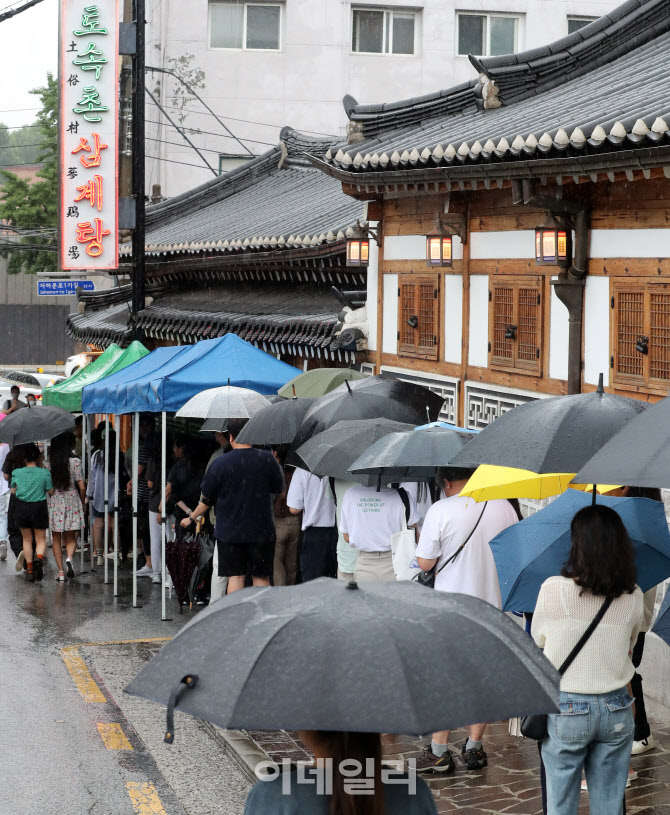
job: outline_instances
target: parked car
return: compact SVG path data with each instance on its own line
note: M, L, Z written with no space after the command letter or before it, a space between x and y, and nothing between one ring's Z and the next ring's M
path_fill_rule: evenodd
M68 377L75 373L87 365L99 356L101 352L97 351L88 351L69 357L66 362L65 367L65 376Z

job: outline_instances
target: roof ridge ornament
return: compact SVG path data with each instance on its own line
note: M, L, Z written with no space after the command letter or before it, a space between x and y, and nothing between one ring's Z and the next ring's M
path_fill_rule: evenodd
M499 97L499 89L496 85L495 79L490 78L484 73L479 73L478 82L474 88L475 96L481 97L482 105L485 110L490 110L498 108L503 104Z

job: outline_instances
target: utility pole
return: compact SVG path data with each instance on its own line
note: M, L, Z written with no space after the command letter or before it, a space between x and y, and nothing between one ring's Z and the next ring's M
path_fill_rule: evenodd
M131 328L134 339L142 340L143 333L137 324L139 312L144 309L145 301L145 23L145 0L133 0L133 19L136 30L136 46L133 58L132 133L132 189L136 209L132 256L133 265L132 278L132 295Z

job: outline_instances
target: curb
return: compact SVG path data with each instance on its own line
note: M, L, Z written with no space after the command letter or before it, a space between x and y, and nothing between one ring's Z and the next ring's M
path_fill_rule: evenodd
M243 730L226 730L207 722L202 722L217 741L222 745L229 756L233 758L251 782L255 784L259 779L254 770L259 763L268 761L268 757Z

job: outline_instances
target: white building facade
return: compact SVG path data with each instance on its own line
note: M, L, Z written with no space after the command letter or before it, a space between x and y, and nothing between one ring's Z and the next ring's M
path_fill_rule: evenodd
M348 93L362 104L401 99L472 80L473 69L466 55L490 56L530 49L556 40L616 7L615 0L388 0L371 2L342 0L265 0L261 2L232 2L228 0L154 0L148 6L146 65L177 71L196 91L216 115L219 121L175 78L157 73L147 76L147 85L174 124L170 124L152 100L147 99L147 192L159 183L163 196L172 197L277 145L281 126L289 125L310 135L344 137L347 118L341 100ZM211 167L185 142L177 127L183 128ZM194 74L198 69L205 73L200 82Z

